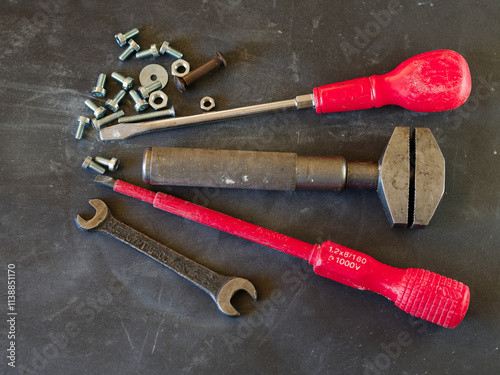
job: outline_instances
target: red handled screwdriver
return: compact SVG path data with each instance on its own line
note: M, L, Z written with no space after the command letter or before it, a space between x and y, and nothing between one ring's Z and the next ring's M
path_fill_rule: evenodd
M149 203L155 207L174 214L304 259L312 265L315 273L355 288L363 290L369 290L383 295L393 301L396 305L407 313L447 328L454 328L462 321L468 308L470 297L469 288L461 282L424 270L415 268L401 269L382 264L368 255L329 241L319 244L313 245L192 203L161 192L155 192L106 176L99 175L94 181L111 188L115 191Z
M103 128L100 132L100 140L112 140L125 139L148 132L222 120L275 111L294 108L298 109L315 107L317 113L339 112L366 109L388 105L397 105L413 111L426 112L435 112L455 109L466 101L471 91L471 77L467 62L459 53L449 50L438 50L417 55L403 62L392 71L386 74L354 79L314 88L313 93L297 96L293 99L226 110L206 112L202 114L138 123L125 123Z

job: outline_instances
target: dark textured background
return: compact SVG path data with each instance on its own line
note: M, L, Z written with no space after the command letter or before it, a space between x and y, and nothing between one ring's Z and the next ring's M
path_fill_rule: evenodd
M45 0L41 1L4 0L0 6L0 200L0 285L1 291L0 372L11 374L161 374L214 373L361 374L494 374L500 371L499 287L500 149L499 123L500 5L495 1L322 1L250 1L246 0L118 2ZM112 175L143 186L140 170L143 148L150 146L169 146L281 151L317 156L343 155L350 160L377 161L395 126L430 126L446 159L446 192L429 227L423 230L391 229L375 192L272 192L170 187L155 188L312 243L331 240L364 252L395 267L420 267L458 279L471 287L471 302L468 314L456 329L447 329L409 317L381 295L352 289L314 274L306 262L157 210L92 183L94 173L79 168L86 155L118 156L123 165ZM137 39L142 47L168 39L195 68L221 50L228 59L228 68L203 79L184 96L177 92L170 79L166 91L180 116L199 113L198 102L204 95L213 95L219 109L293 98L297 95L311 93L314 86L390 71L406 58L430 50L448 48L460 52L470 64L473 87L468 103L449 113L418 114L396 107L318 116L313 110L289 111L145 135L122 142L102 143L92 130L80 141L74 140L77 116L90 114L84 104L100 72L108 73L107 91L113 96L119 87L108 75L115 70L137 78L142 67L154 60L118 62L121 50L112 37L135 26L142 31ZM246 277L254 283L260 296L256 303L246 295L237 295L233 302L243 315L235 320L222 315L208 296L178 276L110 237L79 231L74 222L76 214L93 214L87 200L101 197L119 219L219 272ZM16 369L7 367L7 266L15 263L17 282ZM174 58L164 56L153 61L169 67ZM398 11L381 20L389 7ZM132 114L130 99L125 99L127 112Z

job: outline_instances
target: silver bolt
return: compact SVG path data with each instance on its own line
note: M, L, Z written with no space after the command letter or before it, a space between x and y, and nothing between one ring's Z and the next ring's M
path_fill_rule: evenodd
M127 59L135 50L136 52L140 50L140 46L132 39L131 38L128 42L129 46L119 55L119 60L123 61Z
M125 45L126 44L128 40L139 34L139 30L135 28L130 30L124 34L120 33L115 35L115 38L117 42L121 47Z
M139 59L140 59L152 56L155 57L159 57L160 55L159 51L156 44L152 44L149 49L141 51L136 53L136 58Z
M116 112L105 117L99 120L95 118L91 120L92 125L96 131L100 131L103 126L125 115L124 110L119 110L121 111Z
M144 120L153 118L169 116L175 117L175 113L173 105L170 109L166 110L151 112L143 114L132 116L125 116L118 119L118 123L123 123L140 122Z
M122 88L127 91L131 89L134 84L134 79L130 77L125 77L117 72L113 72L111 75L111 77L117 81L122 84Z
M132 98L134 100L135 106L134 104L134 109L138 112L145 110L148 106L148 104L145 100L141 99L138 93L134 90L130 90L129 93L129 94Z
M88 108L92 110L94 115L96 119L99 119L103 117L106 112L106 110L104 107L98 106L93 102L89 99L87 99L86 101L85 99L85 104Z
M105 104L108 108L114 112L117 112L119 108L119 104L121 100L125 97L126 93L126 91L124 90L120 90L115 96L113 99L108 99Z
M112 172L118 169L120 162L117 158L108 159L100 156L96 156L94 159L96 163L97 163L108 168L108 170Z
M104 174L105 173L105 169L101 166L93 161L92 162L92 158L89 156L87 156L82 164L82 168L84 169L88 169L89 168L100 174Z
M183 53L169 46L169 42L165 41L164 41L159 50L160 54L162 54L162 55L166 53L172 56L178 58L176 59L180 59L183 57Z
M144 99L145 99L149 98L149 94L162 88L162 83L158 80L149 85L144 87L144 86L139 87L138 90Z
M90 119L87 117L83 116L79 116L78 121L78 126L77 131L75 137L77 139L81 139L84 131L86 127L90 124Z
M106 79L106 74L101 73L98 78L96 86L93 88L92 93L93 96L99 98L105 97L106 93L106 89L105 91L104 86Z

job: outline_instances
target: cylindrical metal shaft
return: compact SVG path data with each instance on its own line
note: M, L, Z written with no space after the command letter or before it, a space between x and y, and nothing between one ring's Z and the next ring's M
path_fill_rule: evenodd
M175 77L174 80L176 87L183 93L188 89L186 88L203 76L214 70L223 64L224 67L227 66L225 59L221 53L218 50L216 56L204 64L183 77Z
M378 181L378 163L347 163L343 157L303 157L293 153L248 151L234 150L216 150L183 148L153 147L145 149L143 163L143 178L145 182L156 185L200 186L208 187L277 190L315 189L320 190L340 190L346 188L357 188L376 189Z

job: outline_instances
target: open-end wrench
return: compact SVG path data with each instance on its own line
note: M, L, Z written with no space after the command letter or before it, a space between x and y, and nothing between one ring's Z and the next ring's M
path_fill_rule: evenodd
M230 316L239 316L240 314L231 304L231 298L237 292L243 290L247 292L256 300L257 294L254 285L246 279L238 277L222 275L211 270L163 245L149 237L119 221L112 216L108 207L102 200L93 199L88 202L97 210L94 217L89 220L85 220L79 214L76 219L77 225L82 229L88 231L98 231L103 232L127 244L177 273L208 293L216 303L221 312Z
M374 75L326 85L314 88L312 94L299 95L292 99L219 111L212 111L201 114L147 122L120 124L105 128L100 131L100 138L105 141L125 139L149 132L223 120L288 109L315 108L318 114L366 109L388 105L397 105L410 110L421 112L435 112L455 109L466 101L471 91L471 77L467 63L461 55L452 50L438 50L420 54L404 61L391 72L381 75Z
M363 253L329 241L313 245L270 230L172 196L161 192L154 192L107 176L99 175L93 181L112 188L115 191L149 203L157 208L226 232L255 242L306 260L312 265L315 273L360 290L369 290L383 295L393 301L397 307L414 316L448 328L454 328L463 320L469 305L470 293L468 286L460 282L423 269L410 268L404 269L388 266Z
M437 143L429 128L416 128L412 140L409 127L396 127L378 163L356 162L348 162L342 157L311 157L299 156L294 153L230 150L219 150L167 147L154 147L145 149L143 164L143 181L155 185L169 185L271 190L313 190L376 189L386 212L391 226L404 227L408 226L422 228L428 225L444 193L445 181L445 160Z

